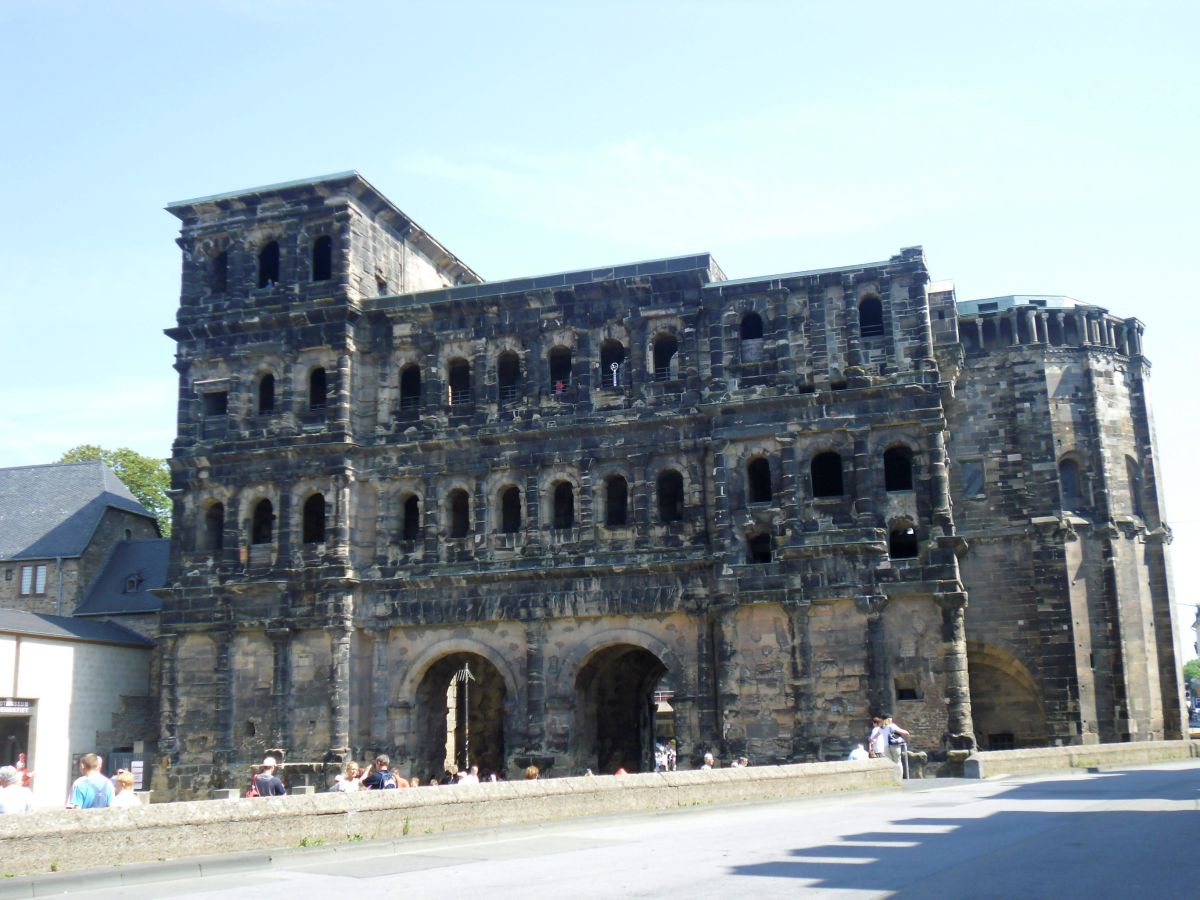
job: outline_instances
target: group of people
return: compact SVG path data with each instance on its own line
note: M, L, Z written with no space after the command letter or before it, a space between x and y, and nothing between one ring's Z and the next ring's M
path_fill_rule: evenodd
M331 791L343 793L371 790L403 789L422 786L422 781L418 776L404 777L397 768L392 768L390 757L385 754L378 754L371 763L361 764L353 760L346 762L341 773L336 776ZM259 772L253 776L245 795L252 797L282 796L287 794L287 788L277 774L278 762L274 757L269 756L264 759ZM424 783L431 786L460 784L467 785L499 781L495 772L481 776L477 764L459 770L456 766L447 768L441 777L430 776ZM525 770L526 779L536 779L539 774L535 765Z
M703 763L700 768L702 770L710 770L717 767L714 755L710 752L705 752L703 759ZM729 768L743 768L749 766L748 756L739 756L730 761Z
M910 736L910 732L895 723L891 714L872 717L872 726L866 748L860 743L849 753L849 759L854 760L873 758L887 758L897 765L902 778L907 778L907 740Z

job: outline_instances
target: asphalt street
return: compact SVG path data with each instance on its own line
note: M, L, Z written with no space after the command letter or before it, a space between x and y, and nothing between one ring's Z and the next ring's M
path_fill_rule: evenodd
M1200 761L1110 772L974 781L909 782L904 790L747 805L694 808L448 835L409 836L397 849L367 843L298 849L252 871L84 892L87 898L255 898L261 900L316 898L580 898L637 897L676 898L817 896L839 898L1179 898L1200 896Z

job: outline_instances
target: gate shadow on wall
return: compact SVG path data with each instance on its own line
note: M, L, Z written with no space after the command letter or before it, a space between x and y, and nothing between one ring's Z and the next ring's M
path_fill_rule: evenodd
M505 683L495 666L481 655L467 652L459 652L442 657L431 665L423 677L416 692L417 728L417 743L412 774L425 778L440 779L445 769L452 766L462 769L470 765L478 765L481 773L505 771L504 725Z
M968 671L975 736L980 750L1001 750L1045 746L1048 742L1048 732L1043 702L1035 680L1026 666L1012 654L995 646L973 641L967 641Z
M610 774L622 767L630 772L653 771L656 713L655 691L668 670L664 663L652 653L640 647L622 644L599 649L582 666L576 679L576 759L598 774Z

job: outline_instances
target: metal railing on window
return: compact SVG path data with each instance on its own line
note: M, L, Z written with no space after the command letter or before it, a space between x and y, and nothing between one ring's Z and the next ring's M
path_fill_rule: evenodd
M450 405L456 407L469 406L472 402L472 391L468 388L461 388L459 389L451 389L449 395Z
M499 402L504 405L511 405L519 402L522 396L522 389L520 385L505 385L499 387L498 392Z
M870 323L860 325L860 333L862 337L879 337L884 335L884 325L881 323Z

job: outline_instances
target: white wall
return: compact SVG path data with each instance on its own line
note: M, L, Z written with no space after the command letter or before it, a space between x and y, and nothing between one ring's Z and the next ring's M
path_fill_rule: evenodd
M30 731L29 766L35 772L34 793L38 806L55 807L64 805L70 783L77 774L72 767L72 758L83 753L110 749L94 747L97 732L111 728L113 714L118 710L121 695L146 695L149 691L150 650L135 648L0 634L0 696L35 701ZM106 759L105 773L112 775Z

